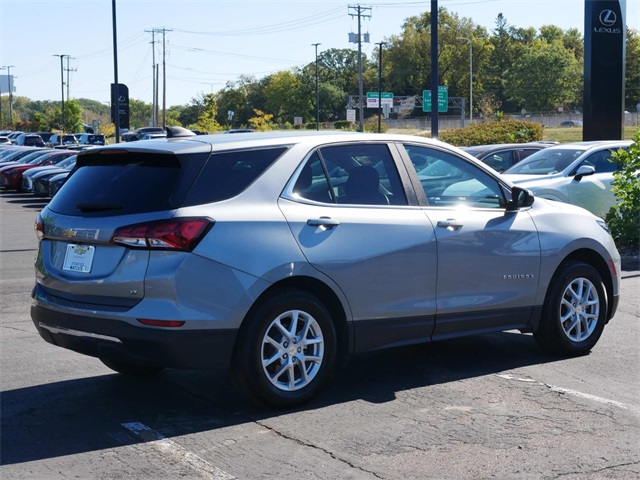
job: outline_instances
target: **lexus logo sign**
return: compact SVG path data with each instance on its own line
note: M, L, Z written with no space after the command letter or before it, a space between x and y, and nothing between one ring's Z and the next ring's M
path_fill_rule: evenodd
M601 24L606 27L610 27L614 25L616 23L617 19L615 12L611 10L603 10L600 14L599 19Z
M617 16L615 12L609 9L605 9L600 12L599 17L599 21L602 26L598 27L594 27L594 33L615 34L620 34L623 30L620 28L615 28L614 26L617 22Z

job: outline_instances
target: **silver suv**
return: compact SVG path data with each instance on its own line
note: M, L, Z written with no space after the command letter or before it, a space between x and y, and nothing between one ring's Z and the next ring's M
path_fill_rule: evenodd
M268 406L289 406L309 400L348 354L506 329L532 333L541 346L556 355L581 355L593 348L618 305L620 258L603 222L579 207L536 199L472 157L446 144L410 136L348 133L300 134L257 133L195 137L157 142L132 142L81 152L70 178L37 219L36 230L40 240L31 316L37 329L47 342L98 358L113 370L130 375L151 375L165 368L228 368L241 388Z

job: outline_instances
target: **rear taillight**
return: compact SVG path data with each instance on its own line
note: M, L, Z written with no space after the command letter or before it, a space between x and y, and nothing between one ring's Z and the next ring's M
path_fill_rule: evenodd
M44 223L42 218L41 215L38 215L34 225L34 227L38 240L42 240L44 237Z
M192 251L215 223L213 219L198 217L185 217L172 219L148 222L120 227L114 232L111 241L132 248L186 251Z

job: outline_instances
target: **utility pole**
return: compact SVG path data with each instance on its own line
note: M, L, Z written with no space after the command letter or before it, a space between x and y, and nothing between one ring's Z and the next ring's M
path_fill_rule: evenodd
M311 45L315 47L315 79L316 101L316 130L319 131L319 121L320 117L319 110L320 112L319 95L318 72L318 46L322 44L318 43L315 43Z
M165 36L167 32L171 32L173 30L164 28L158 30L162 32L162 38L163 52L162 56L163 76L163 108L162 125L163 129L166 129L166 49Z
M152 34L152 42L151 40L152 47L152 105L153 103L152 112L152 126L157 126L158 121L157 94L157 76L156 71L157 67L155 57L155 37L156 29L145 30L145 32Z
M383 48L384 42L380 42L376 44L379 46L379 61L378 96L378 133L381 133L382 103L381 105L382 91L382 58Z
M364 100L362 70L362 45L361 22L361 17L371 17L371 15L366 15L362 12L370 12L372 7L362 7L358 5L353 6L349 5L349 10L355 10L356 13L349 13L351 17L357 16L358 20L358 31L357 35L358 51L358 74L359 96L359 131L364 132Z
M438 139L438 85L439 81L438 64L438 0L431 0L431 86L431 102L432 106L431 111L431 138Z
M9 100L9 110L10 116L9 123L11 129L13 126L12 105L12 101L13 81L10 73L10 69L15 67L12 65L4 66L0 69L6 69L8 73L8 78ZM0 128L2 124L1 111L1 106L0 109ZM0 103L1 105L1 98Z
M67 67L65 70L67 73L67 84L66 82L67 90L67 95L66 97L68 102L70 99L70 77L69 73L72 71L77 71L77 69L71 69L69 65L70 58L75 60L76 59L69 56L67 56Z
M61 83L61 97L62 101L61 106L62 118L61 133L64 133L65 127L65 123L64 94L64 84L65 86L64 77L64 65L63 63L64 57L69 57L69 55L63 54L55 54L52 56L58 56L60 59Z

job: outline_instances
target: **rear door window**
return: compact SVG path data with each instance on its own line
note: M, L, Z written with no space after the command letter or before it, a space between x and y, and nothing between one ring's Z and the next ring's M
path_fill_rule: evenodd
M184 202L184 206L191 206L221 201L234 197L243 191L257 178L278 158L286 151L287 147L243 150L211 154L204 168Z

